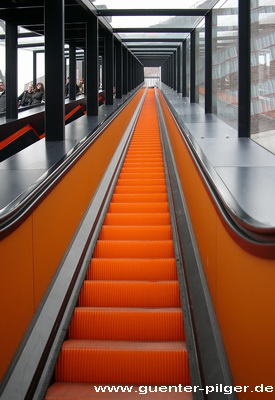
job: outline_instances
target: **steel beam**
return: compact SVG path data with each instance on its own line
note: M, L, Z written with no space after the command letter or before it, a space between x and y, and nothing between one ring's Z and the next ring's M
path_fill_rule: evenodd
M18 116L17 87L18 66L17 59L17 26L15 23L7 21L6 24L6 119L16 119Z
M45 98L46 102L45 109L45 119L46 141L59 141L64 140L65 128L64 115L65 117L64 96L64 12L64 0L47 0L45 3Z

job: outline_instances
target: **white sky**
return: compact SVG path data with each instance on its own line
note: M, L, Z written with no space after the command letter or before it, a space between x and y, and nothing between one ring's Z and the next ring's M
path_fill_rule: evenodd
M155 8L159 9L168 8L172 9L173 8L180 8L178 9L193 7L198 7L204 1L202 0L144 0L134 1L132 0L96 0L92 1L97 8L101 5L106 5L110 9L136 9L134 8L143 9L151 9Z

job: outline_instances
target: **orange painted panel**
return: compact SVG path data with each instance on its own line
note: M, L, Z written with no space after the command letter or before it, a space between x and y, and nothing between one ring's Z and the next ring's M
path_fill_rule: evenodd
M0 341L0 378L2 377L12 358L15 351L19 345L23 335L26 331L34 312L33 295L34 297L33 282L32 231L32 217L29 217L18 229L4 239L0 241L1 267L0 292L0 310L1 318Z
M275 303L275 292L274 288L275 276L275 265L274 260L259 258L244 251L229 235L222 224L218 219L217 224L217 263L218 267L217 274L217 296L218 302L216 310L223 337L228 352L234 376L235 385L248 385L252 387L262 384L266 386L275 385L275 348L274 344L275 332L275 321L274 317ZM261 399L271 399L273 394L265 392L260 394ZM239 398L258 398L256 394L243 395Z

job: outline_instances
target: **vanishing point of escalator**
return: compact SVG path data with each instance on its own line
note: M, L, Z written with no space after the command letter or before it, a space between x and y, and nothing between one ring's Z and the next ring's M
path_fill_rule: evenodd
M149 89L116 185L94 252L87 275L85 280L69 327L68 338L63 344L55 370L55 382L48 390L46 399L81 399L104 398L115 396L140 397L138 391L139 385L154 387L154 393L150 393L151 398L161 395L167 399L168 393L157 393L156 386L189 385L188 362L174 252L163 160L156 108L154 90ZM94 390L94 386L133 386L131 393L114 393L107 390L101 395ZM176 393L171 389L170 398L192 399L191 393Z

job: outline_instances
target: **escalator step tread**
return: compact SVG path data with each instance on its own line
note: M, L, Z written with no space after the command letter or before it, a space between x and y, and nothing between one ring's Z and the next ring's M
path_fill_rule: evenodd
M168 203L162 202L158 203L110 203L108 210L108 213L137 213L141 212L146 213L167 213L169 212L169 208Z
M143 384L177 384L180 382L185 385L188 381L188 367L187 352L185 342L181 341L150 342L130 341L79 340L67 340L63 344L56 368L56 380L68 382L113 382Z
M170 214L166 212L167 213L151 213L147 212L143 213L139 212L140 213L111 213L107 212L104 222L104 225L145 225L149 226L154 225L166 225L170 224Z
M149 308L166 307L180 307L179 285L177 281L161 281L157 282L137 281L84 281L79 298L79 306L92 307L145 307Z
M163 178L155 178L137 179L139 178L133 179L119 178L117 181L117 185L120 186L158 186L165 185L165 179Z
M139 308L117 308L107 307L103 308L91 307L77 307L74 312L69 331L69 339L107 340L156 341L180 341L184 340L182 317L182 313L180 308L147 309Z
M174 256L174 248L172 240L129 240L98 240L94 250L93 257L98 258L102 257L105 258L170 258Z
M135 186L131 185L133 186L116 186L114 192L116 194L123 193L121 194L141 193L139 194L154 193L158 194L161 193L166 193L166 186L164 185L144 186L137 185Z
M172 230L170 225L145 226L125 226L107 225L103 225L99 237L100 240L168 240L172 239Z
M168 199L167 193L163 192L164 193L149 193L151 194L145 193L137 193L133 194L129 193L122 194L116 193L118 194L113 194L111 202L115 202L123 203L126 202L131 203L142 202L147 203L164 202L166 203Z
M172 281L177 279L176 263L174 258L166 259L144 259L146 258L138 259L132 259L118 258L114 259L106 258L92 258L87 274L87 279L94 280L126 280L165 281Z
M162 386L150 385L147 387L135 385L129 385L128 387L119 385L114 385L114 383L109 382L103 385L103 389L101 389L99 385L94 383L84 384L86 383L71 383L57 382L50 387L47 394L46 400L92 400L96 399L103 400L113 399L117 400L121 400L130 399L137 400L145 394L151 400L156 400L160 399L167 400L172 400L176 399L185 400L192 400L192 394L188 392L191 389L187 388L187 392L184 392L184 388L175 386L165 388ZM94 387L95 384L96 390Z

